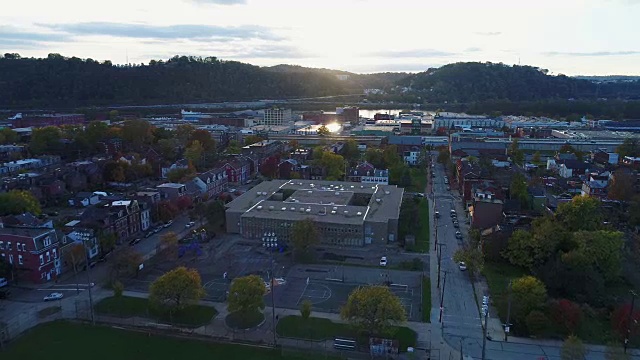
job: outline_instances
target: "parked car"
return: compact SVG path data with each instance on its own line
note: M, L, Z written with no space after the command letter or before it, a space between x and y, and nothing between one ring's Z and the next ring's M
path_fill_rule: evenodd
M451 190L450 186L447 186L447 191L450 191Z
M454 220L453 223L454 228L459 228L459 224L457 220Z
M279 285L284 285L286 284L286 280L283 278L275 278L275 283Z
M146 232L144 236L146 238L150 237L154 232L153 231L153 230Z
M456 231L455 237L458 239L461 239L462 237L462 235L460 231Z
M458 265L460 270L463 271L467 270L466 264L463 262L459 262Z
M171 226L173 222L173 220L171 220L169 221L162 226L165 228L167 228Z
M437 210L435 213L435 217L438 218L440 217L440 214Z
M0 278L0 288L1 288L8 285L8 282L6 278Z
M140 238L137 238L132 240L129 242L130 247L131 246L133 246L141 241L141 239Z
M44 300L45 302L50 301L59 300L63 298L65 296L61 293L54 292L44 297Z
M161 231L162 230L162 226L159 226L153 229L153 233L157 233Z
M381 257L380 262L380 266L385 267L387 266L387 258L388 257L385 256Z

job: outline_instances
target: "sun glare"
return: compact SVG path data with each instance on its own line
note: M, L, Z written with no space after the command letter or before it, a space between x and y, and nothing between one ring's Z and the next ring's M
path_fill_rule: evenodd
M342 128L343 127L339 124L337 123L331 123L326 126L328 130L332 133L336 133L340 131Z

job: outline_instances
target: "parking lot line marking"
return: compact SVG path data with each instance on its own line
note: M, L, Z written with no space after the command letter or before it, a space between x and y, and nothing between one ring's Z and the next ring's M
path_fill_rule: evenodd
M49 289L37 289L35 290L42 291L49 291L53 292L58 291L77 291L75 290L83 291L87 289L83 288L78 288L80 289L72 288L57 288L53 289L47 288Z

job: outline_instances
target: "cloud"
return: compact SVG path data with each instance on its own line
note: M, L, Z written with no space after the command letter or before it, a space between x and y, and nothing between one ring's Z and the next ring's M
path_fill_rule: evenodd
M204 4L225 5L242 5L247 3L247 1L245 0L187 0L187 1L195 3Z
M364 55L374 57L393 57L422 58L441 57L445 57L458 55L458 53L454 53L430 49L418 49L414 50L391 50L379 51L367 54Z
M609 51L587 52L560 52L553 51L549 52L544 52L543 55L554 56L569 56L584 57L617 56L640 55L640 51Z
M79 36L88 35L108 36L129 38L167 40L185 39L194 40L213 40L222 41L236 39L246 39L282 40L282 38L274 34L270 29L259 26L245 26L227 27L223 26L190 24L161 26L141 24L101 22L84 22L86 23L63 24L37 24L46 28Z
M33 47L39 44L49 42L61 42L69 40L69 36L65 34L49 33L24 32L8 26L0 26L0 46L6 46Z
M477 32L473 33L476 35L483 36L498 36L502 34L502 32L496 31L494 32Z
M293 46L284 44L267 44L263 45L247 46L240 43L231 44L218 47L208 47L199 49L199 52L210 54L221 58L244 59L289 59L312 58L317 56L315 55L301 52L299 49Z
M478 47L469 47L464 50L464 52L477 52L482 51L482 49Z
M445 64L427 63L391 63L387 64L374 64L345 66L345 68L341 68L341 70L351 71L358 73L367 73L390 72L408 72L412 73L423 72L430 68L435 68L443 66Z

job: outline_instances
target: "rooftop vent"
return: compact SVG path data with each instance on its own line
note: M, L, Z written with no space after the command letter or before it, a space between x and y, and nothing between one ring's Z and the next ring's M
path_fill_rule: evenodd
M303 208L298 209L301 211L299 212L305 212L305 209Z
M286 207L282 207L281 210L282 211L286 211Z
M274 206L269 206L269 210L273 210L274 208Z
M311 190L309 190L308 193L311 194L314 192Z
M377 198L376 201L378 203L380 203L382 200L383 199Z
M295 208L293 207L290 208L291 211L295 211Z
M362 212L357 212L357 215L360 216L362 215Z
M349 187L354 188L354 185L352 185Z
M346 215L349 213L346 209L343 213Z
M337 207L333 207L333 210L337 210Z
M306 213L310 213L311 211L310 207L309 209L308 207L306 210Z
M336 214L336 211L334 210L330 212L332 213L330 214Z
M335 194L336 195L340 195L340 192L336 191Z
M388 195L391 193L389 191L385 191L385 194Z
M262 206L257 206L257 210L262 210Z

